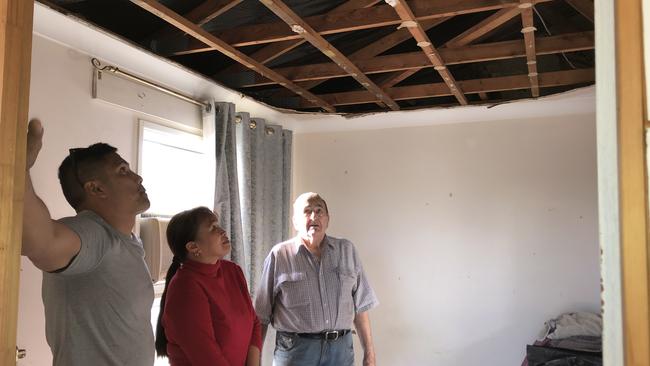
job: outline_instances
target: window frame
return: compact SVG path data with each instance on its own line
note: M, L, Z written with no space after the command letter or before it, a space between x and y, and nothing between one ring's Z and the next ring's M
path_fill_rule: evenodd
M155 122L150 120L138 119L137 148L137 162L136 171L141 177L143 172L143 148L145 141L145 129L156 130L167 134L180 136L187 141L183 142L158 142L164 145L171 147L202 154L205 156L207 165L206 168L210 177L214 177L216 158L214 154L210 155L209 152L212 145L210 142L214 137L207 128L201 129L178 123L167 123ZM140 216L157 217L171 217L171 215L158 212L145 212ZM206 197L206 202L214 202L214 179L211 179L212 187L208 190L212 196ZM190 142L195 137L201 140L199 141Z

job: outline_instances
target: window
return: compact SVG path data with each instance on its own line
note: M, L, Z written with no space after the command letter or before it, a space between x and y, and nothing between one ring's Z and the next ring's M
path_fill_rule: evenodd
M147 190L151 205L145 215L152 216L171 216L181 211L200 206L213 207L214 187L214 154L206 154L208 144L205 143L201 132L191 128L176 129L141 120L140 125L139 157L138 170L143 179L143 184ZM151 322L155 333L160 306L160 298L164 285L164 280L154 285L156 295L151 312ZM160 358L156 357L155 366L165 366L169 365L167 358Z
M152 205L146 213L150 215L171 216L181 211L198 206L206 206L210 208L213 206L214 184L214 159L212 155L206 153L206 146L202 134L172 128L145 121L140 121L140 156L138 168Z

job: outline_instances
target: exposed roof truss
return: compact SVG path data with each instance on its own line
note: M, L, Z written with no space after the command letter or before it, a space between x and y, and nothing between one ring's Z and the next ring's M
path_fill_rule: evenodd
M42 0L47 4L77 14L94 23L258 100L279 107L310 111L354 113L499 102L547 95L594 83L594 65L593 0L309 0L165 0L164 4L155 0L130 0L136 7L123 2L108 3L98 0Z

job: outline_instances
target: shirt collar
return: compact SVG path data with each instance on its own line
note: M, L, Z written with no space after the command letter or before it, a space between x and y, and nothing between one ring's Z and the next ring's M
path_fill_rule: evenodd
M298 236L297 235L294 239L293 243L296 249L296 251L300 250L301 247L304 247L305 250L308 250L303 243L302 239ZM332 240L330 240L328 235L326 234L323 239L323 243L332 248L334 247Z

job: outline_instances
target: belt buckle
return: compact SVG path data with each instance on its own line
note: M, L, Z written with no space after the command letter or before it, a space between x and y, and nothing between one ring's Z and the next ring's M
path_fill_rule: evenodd
M325 334L325 339L328 340L337 340L339 337L339 331L335 331L337 330L333 331L326 331ZM333 337L330 336L333 335Z

